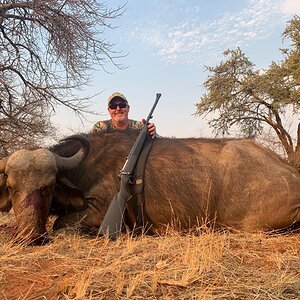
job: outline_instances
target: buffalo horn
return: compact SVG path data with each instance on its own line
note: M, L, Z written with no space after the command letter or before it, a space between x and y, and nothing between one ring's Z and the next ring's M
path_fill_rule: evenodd
M90 149L90 145L89 141L85 136L81 135L73 135L71 136L66 138L60 141L64 141L75 140L80 142L81 146L80 150L77 153L70 157L62 157L55 153L53 153L56 160L56 163L59 170L66 170L71 169L76 167L88 156Z

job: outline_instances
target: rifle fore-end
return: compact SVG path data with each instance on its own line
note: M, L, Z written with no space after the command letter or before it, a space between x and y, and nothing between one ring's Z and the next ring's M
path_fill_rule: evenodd
M147 129L147 125L145 124L143 128L141 130L134 145L131 150L121 171L120 172L119 176L121 177L124 173L124 175L132 174L137 161L139 156L145 140L148 133Z

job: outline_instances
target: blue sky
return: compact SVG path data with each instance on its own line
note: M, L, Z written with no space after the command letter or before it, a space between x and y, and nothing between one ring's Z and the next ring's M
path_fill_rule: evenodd
M205 71L205 66L216 66L223 58L223 51L227 49L235 49L238 45L258 68L266 68L273 60L278 62L282 58L279 48L289 45L283 43L281 34L286 26L286 22L296 14L300 15L300 0L155 0L128 0L124 14L119 19L111 21L116 28L112 30L107 30L105 36L107 40L116 44L115 50L127 55L116 62L128 67L120 70L110 65L106 66L109 73L101 72L93 72L93 82L85 89L85 94L101 93L91 101L91 109L98 112L98 115L86 115L87 120L81 120L70 112L62 111L55 116L54 120L61 129L61 134L66 134L89 131L96 121L109 118L106 108L108 95L116 91L124 93L129 101L131 107L130 118L139 120L147 115L154 101L156 93L161 92L162 96L154 114L153 120L156 124L158 133L164 136L185 137L202 137L213 136L207 124L207 119L193 116L195 105L205 91L202 85L209 73ZM109 7L122 6L126 1L111 0L106 2Z

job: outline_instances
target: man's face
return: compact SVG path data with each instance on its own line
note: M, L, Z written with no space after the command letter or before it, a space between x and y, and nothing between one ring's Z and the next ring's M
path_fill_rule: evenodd
M109 114L110 115L112 120L118 122L126 121L128 120L129 106L130 105L126 105L124 108L120 107L120 104L125 106L126 102L121 100L114 100L110 102L112 103L111 104L109 108L108 106L108 110Z

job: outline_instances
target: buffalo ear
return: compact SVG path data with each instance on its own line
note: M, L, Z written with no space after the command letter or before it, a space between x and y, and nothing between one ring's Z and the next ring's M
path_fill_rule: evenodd
M0 173L0 211L4 212L8 212L11 209L12 205L11 200L10 202L9 192L6 186L6 176L4 173Z
M67 178L63 177L57 177L56 183L54 191L52 205L51 209L51 213L62 215L72 212L77 211L83 210L87 208L87 202L84 197L84 195L80 189L76 186L70 182Z

